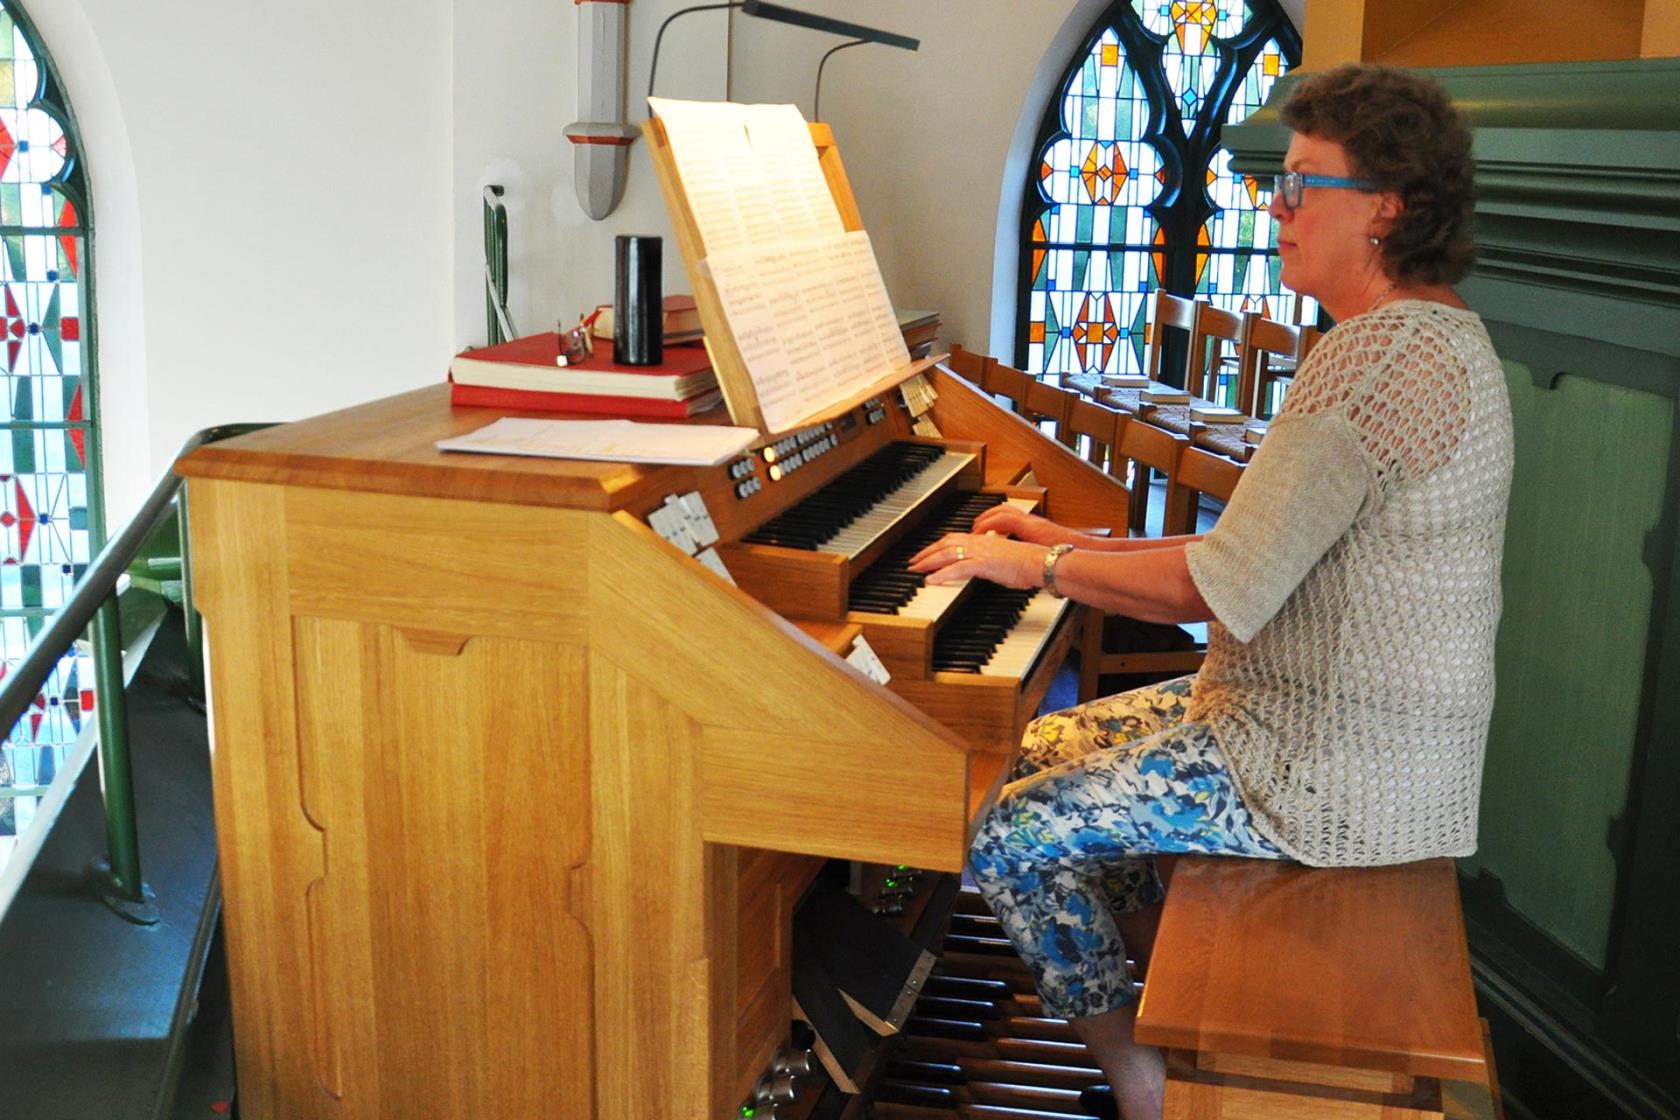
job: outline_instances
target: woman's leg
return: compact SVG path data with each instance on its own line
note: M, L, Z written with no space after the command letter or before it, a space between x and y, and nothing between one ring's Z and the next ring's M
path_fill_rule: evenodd
M1129 1120L1158 1116L1149 1102L1157 1099L1164 1071L1159 1054L1131 1044L1133 987L1111 901L1133 909L1159 891L1151 868L1147 880L1135 873L1143 856L1161 852L1242 855L1281 859L1281 853L1255 829L1205 725L1180 723L1149 736L1092 752L1009 785L980 830L970 856L976 882L1036 979L1048 1013L1073 1020L1113 1085Z
M1107 697L1038 718L1027 727L1014 774L1017 780L1093 753L1151 736L1182 723L1196 678L1185 676ZM1106 874L1102 892L1131 956L1143 967L1151 952L1161 911L1162 887L1154 858L1115 862Z

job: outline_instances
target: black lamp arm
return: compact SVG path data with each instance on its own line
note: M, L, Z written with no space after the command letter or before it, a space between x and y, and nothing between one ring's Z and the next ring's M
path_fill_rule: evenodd
M681 16L697 12L740 8L745 6L745 0L735 0L735 2L698 5L680 9L672 14L663 21L657 33L651 61L647 98L653 96L662 39L666 29L673 21Z
M830 57L841 50L867 44L870 40L860 39L855 39L836 46L825 52L820 61L817 70L813 103L813 121L821 122L820 107L820 99L823 75L826 64Z

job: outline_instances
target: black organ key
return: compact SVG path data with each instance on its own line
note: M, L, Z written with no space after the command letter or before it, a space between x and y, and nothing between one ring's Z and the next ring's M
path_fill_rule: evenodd
M937 671L978 673L1006 638L1034 594L1035 590L1014 590L981 581L970 597L958 606L936 637L932 656L933 668Z
M743 538L748 541L814 551L876 505L887 496L944 456L943 449L935 445L892 443Z
M958 492L942 500L909 532L851 584L849 603L852 610L894 614L911 601L924 582L923 574L909 571L907 565L918 551L949 533L969 531L982 512L1004 501L1003 495Z

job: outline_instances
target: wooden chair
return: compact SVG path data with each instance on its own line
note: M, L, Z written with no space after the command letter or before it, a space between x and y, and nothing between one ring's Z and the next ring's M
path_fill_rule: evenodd
M1196 324L1197 303L1157 289L1154 296L1148 335L1147 374L1154 381L1161 381L1162 354L1165 346L1165 335L1168 328L1185 332L1187 350L1194 351L1192 343ZM1128 460L1130 466L1131 506L1128 523L1134 535L1143 533L1147 515L1150 469L1164 469L1152 462Z
M1020 414L1026 414L1026 400L1032 378L1020 371L988 358L981 384L985 391L995 397L1004 397L1009 401L1013 410Z
M1244 315L1245 323L1238 362L1239 372L1236 407L1251 416L1264 419L1275 410L1266 407L1271 387L1281 375L1271 359L1278 358L1293 362L1297 368L1322 333L1313 327L1292 325L1267 319L1254 311Z
M1498 1119L1502 1115L1486 1027L1477 1016L1453 860L1439 859L1379 868L1313 869L1291 863L1224 857L1182 857L1177 859L1149 966L1134 1037L1169 1052L1164 1120L1312 1117L1387 1120Z
M1123 462L1118 453L1122 432L1130 418L1123 412L1081 397L1072 402L1065 428L1074 442L1072 446L1089 462L1108 473L1124 480ZM1085 447L1078 446L1082 440Z
M1175 470L1168 480L1166 508L1163 523L1163 535L1193 534L1196 530L1200 495L1207 494L1228 502L1242 476L1244 464L1188 442L1181 451Z
M1036 379L1024 374L1027 379L1023 413L1033 423L1041 427L1047 423L1052 425L1051 435L1061 443L1071 448L1076 446L1076 441L1068 429L1068 419L1076 402L1084 400L1080 394Z
M1150 674L1164 676L1194 672L1201 666L1202 649L1151 651L1105 649L1106 616L1093 610L1087 617L1086 629L1081 639L1081 667L1079 691L1081 702L1100 696L1100 678L1109 675L1135 675ZM1187 438L1116 411L1115 451L1109 456L1109 473L1123 479L1127 462L1135 463L1137 483L1132 490L1128 520L1133 535L1143 534L1146 503L1139 500L1150 469L1162 470L1169 478L1169 493L1181 457L1190 443Z
M953 345L945 363L950 370L974 385L984 387L986 382L988 367L995 364L995 358L969 351L958 345Z
M1188 337L1194 333L1196 322L1196 302L1172 295L1163 289L1157 289L1154 294L1154 301L1149 323L1148 340L1147 374L1153 381L1161 381L1161 364L1165 328L1172 328L1184 331Z
M1245 331L1245 317L1200 301L1196 305L1186 368L1185 387L1193 395L1216 404L1230 404L1221 398L1219 387L1222 369L1239 359ZM1241 384L1239 375L1232 379Z
M1168 480L1169 494L1182 450L1189 445L1188 437L1139 421L1129 422L1121 435L1119 453L1122 458L1135 465L1128 517L1128 526L1133 535L1144 535L1146 531L1149 489L1148 482L1150 469L1161 471Z

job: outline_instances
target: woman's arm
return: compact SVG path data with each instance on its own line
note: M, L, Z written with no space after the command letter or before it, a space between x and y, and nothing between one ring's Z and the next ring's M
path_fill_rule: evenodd
M1054 571L1057 592L1108 613L1122 614L1145 621L1168 623L1206 621L1214 616L1190 576L1184 553L1185 538L1160 542L1161 547L1124 551L1107 551L1075 547L1060 558ZM1033 588L1043 586L1043 566L1049 547L989 534L950 534L917 554L910 564L911 570L927 573L928 584L941 584L977 577L1014 588Z
M1076 531L1034 514L1027 513L1014 506L1003 504L985 511L976 520L972 529L975 534L995 533L1031 543L1047 546L1067 542L1081 550L1105 552L1129 552L1182 546L1201 539L1200 535L1187 535L1155 538L1139 537L1104 537Z

